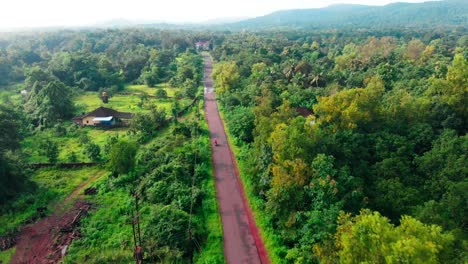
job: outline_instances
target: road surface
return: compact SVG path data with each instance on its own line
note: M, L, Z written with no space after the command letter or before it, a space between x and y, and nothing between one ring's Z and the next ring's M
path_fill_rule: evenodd
M220 117L214 93L213 82L211 78L212 66L212 62L209 54L204 54L205 70L205 113L208 124L212 146L212 158L217 195L223 228L224 253L227 263L231 264L244 263L254 264L259 263L265 264L269 262L267 254L247 201L242 183L240 180L237 165L227 139L222 121ZM219 145L214 145L215 139Z

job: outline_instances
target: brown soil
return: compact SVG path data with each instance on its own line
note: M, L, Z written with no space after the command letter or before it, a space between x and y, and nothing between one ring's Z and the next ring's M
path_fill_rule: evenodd
M90 210L91 204L83 199L82 191L84 187L101 176L103 174L99 174L89 178L89 179L81 184L62 202L54 207L54 213L51 215L23 228L19 236L15 254L12 256L11 263L32 264L58 263L62 259L73 239L79 236L79 221Z
M11 263L33 263L37 264L54 263L58 263L63 256L62 250L70 245L72 240L79 236L79 232L76 228L80 218L90 209L90 204L82 200L77 200L72 209L61 215L54 214L24 228L21 233L18 244L16 246L16 251L11 260Z

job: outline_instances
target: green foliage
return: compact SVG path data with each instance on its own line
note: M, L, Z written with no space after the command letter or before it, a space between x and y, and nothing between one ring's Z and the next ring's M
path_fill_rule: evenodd
M263 231L276 238L275 243L266 239L276 263L315 263L326 260L319 254L312 256L312 248L319 244L323 245L322 252L327 251L331 262L335 263L338 259L330 245L337 228L336 221L341 210L355 214L365 207L381 213L394 224L404 215L410 215L427 224L434 224L453 234L453 243L434 254L445 262L459 263L464 261L466 248L465 213L463 208L466 168L465 142L466 124L466 89L466 48L456 47L464 40L459 32L448 30L437 36L425 30L404 31L391 30L364 32L339 30L329 35L324 31L285 33L272 32L232 34L214 47L212 55L217 62L213 75L217 96L225 112L226 124L230 134L244 152L236 155L243 166L243 180L249 184L249 199L255 201L256 214L269 214L258 220ZM405 252L399 257L421 262L420 253L431 260L426 250L415 242L414 253ZM238 140L243 131L252 131L252 141ZM235 85L230 86L228 77L237 75ZM393 258L379 262L399 262Z
M59 151L59 149L57 143L49 139L46 139L45 141L41 143L41 147L40 147L42 155L48 158L48 161L51 163L56 163L58 159Z
M196 89L201 82L202 74L202 61L201 56L192 53L188 51L183 53L177 58L176 65L177 70L175 76L171 80L171 86L175 87L178 86L185 86L189 87L189 95L193 85ZM189 81L189 83L186 82Z
M254 118L254 114L252 109L244 107L236 107L229 112L229 120L227 124L232 135L241 140L247 143L251 143L253 140Z
M96 211L82 221L82 239L76 240L68 253L70 258L64 259L65 263L125 263L133 261L131 244L132 238L131 226L124 224L130 222L133 198L130 194L149 171L142 173L144 164L135 167L135 157L138 150L145 147L133 141L125 147L121 146L121 136L131 139L134 135L142 141L146 141L158 134L166 133L162 128L166 126L171 103L163 98L157 101L159 108L152 107L155 99L144 94L154 94L154 89L147 86L155 86L163 92L165 97L180 94L180 110L192 102L191 98L197 94L203 74L201 57L188 48L193 45L193 34L171 32L167 34L159 31L150 30L136 33L136 38L130 37L130 32L117 31L104 32L42 33L27 34L22 38L13 33L11 38L0 37L0 71L2 84L26 81L11 86L6 93L1 86L0 137L0 202L9 201L9 206L1 206L0 232L13 231L27 221L35 221L37 207L60 201L91 176L99 176L100 172L85 169L76 173L72 170L41 170L39 178L23 168L22 153L18 152L20 138L27 137L21 143L25 158L32 162L45 162L46 156L54 162L59 161L100 160L108 158L115 161L112 171L124 175L99 183L96 199L89 197L96 206ZM213 184L209 189L201 186L210 178L206 166L210 163L209 154L194 163L192 140L198 137L199 125L187 124L185 129L174 130L178 140L191 143L186 149L180 145L169 150L184 169L180 172L178 166L172 167L174 174L182 178L168 180L167 190L156 191L149 196L167 198L166 203L188 216L193 193L192 230L200 246L205 246L218 255L211 258L218 262L223 262L221 227L216 206ZM145 114L143 126L131 126L129 135L124 136L128 129L101 130L71 126L68 120L72 115L93 110L102 105L101 98L96 96L96 91L105 90L113 96L108 106L117 110ZM180 251L180 260L187 261L194 248L194 241L181 241L188 246L178 249L174 243L168 243L168 247L156 250L171 252ZM19 103L24 103L24 110L36 130L24 128L22 114L2 111L7 104L14 103L14 107L23 110ZM142 201L143 226L149 222L149 208L162 206L160 200ZM38 183L37 190L26 184L24 174L33 175L33 181ZM178 88L165 88L168 79L174 79ZM190 176L195 174L199 181L192 191ZM18 47L23 45L31 51L14 48L6 50L5 46ZM42 44L35 47L28 41L30 37ZM124 82L146 83L147 85L128 85L124 87ZM207 203L201 210L202 199L206 194ZM28 95L19 94L20 89L27 89ZM179 230L187 230L186 220ZM130 94L118 93L124 89ZM16 197L19 190L24 192Z
M16 248L13 248L3 251L0 252L0 263L10 263L11 257L15 254L16 250Z
M67 161L73 163L78 162L78 158L75 152L73 151L69 153L67 157Z
M72 95L71 90L61 82L57 81L53 81L42 87L40 86L39 81L36 81L32 89L30 97L25 107L27 111L31 114L31 118L35 125L43 127L50 127L59 121L71 117L73 112Z
M0 105L0 148L1 152L8 150L14 150L19 148L19 142L21 138L19 129L21 126L20 118L19 114L10 107L4 105Z
M322 260L326 263L330 263L334 262L337 256L342 263L358 262L381 263L439 263L444 261L441 257L443 251L450 247L453 241L453 235L443 233L440 227L433 225L426 225L411 217L405 216L401 217L400 225L396 227L389 223L388 219L375 212L368 210L362 210L360 214L352 218L345 214L340 215L335 244L337 248L335 252L328 252L332 255L322 255ZM317 251L323 253L319 248Z
M363 89L359 88L355 89L346 90L329 97L319 98L318 104L314 107L314 111L320 116L320 120L324 125L329 124L336 130L339 129L352 129L358 127L359 125L368 127L371 126L371 121L376 122L379 118L379 104L384 90L383 83L377 79L373 79L369 84L367 88Z
M167 92L163 89L160 88L156 90L155 95L158 98L164 99L167 98L168 94L167 96Z
M55 129L47 129L40 131L36 131L32 134L28 135L22 140L21 145L25 158L26 162L38 163L47 162L47 158L44 154L45 148L42 147L43 141L52 140L57 144L59 152L57 160L63 162L69 161L71 153L74 152L78 161L88 161L90 160L85 151L88 144L98 144L102 151L101 156L103 159L107 159L108 151L105 150L107 139L126 134L126 129L118 129L106 130L96 129L89 127L79 127L71 123L64 123L68 126L64 126L67 132L63 135L59 136L55 133Z
M137 151L137 147L136 143L123 140L119 140L118 142L114 143L110 149L109 155L108 168L115 174L126 174L133 170L135 165L135 156Z
M222 234L212 186L204 180L210 179L208 139L206 129L177 116L197 93L203 75L201 58L191 48L194 39L210 39L213 44L211 55L216 62L213 75L219 101L226 112L226 125L238 145L235 150L251 204L273 263L318 263L328 257L337 261L339 250L333 251L339 210L356 214L363 208L369 208L387 217L388 221L373 220L390 230L389 237L402 238L394 225L405 215L410 215L427 224L437 224L454 235L453 243L436 252L428 250L419 238L432 239L412 233L407 240L390 241L395 250L380 251L391 257L387 262L398 262L397 258L418 262L423 254L430 261L434 255L443 262L466 263L466 152L466 76L467 62L466 33L463 28L414 26L430 17L432 23L463 24L466 10L459 0L452 0L442 3L400 4L381 7L331 6L326 18L309 10L280 12L271 16L293 16L296 21L314 21L314 31L288 30L261 32L215 32L144 29L135 31L121 30L9 34L0 36L0 83L1 106L13 104L13 109L25 109L32 129L23 126L23 114L0 109L0 188L4 201L13 201L14 206L6 208L0 224L10 230L33 217L35 206L58 200L74 185L82 182L81 175L49 171L42 174L50 186L16 197L19 190L28 191L22 157L31 162L45 162L46 158L37 143L49 139L56 143L58 150L57 160L87 160L83 150L91 143L102 148L102 158L107 159L118 140L110 135L119 135L150 144L136 144L138 161L131 173L108 179L98 186L99 193L95 199L96 209L83 224L83 240L72 245L68 262L121 263L131 262L131 226L123 224L130 222L133 198L130 193L135 191L142 196L142 223L164 224L150 217L151 210L167 208L166 217L179 216L183 220L193 203L193 234L204 249L193 261L222 263ZM68 126L65 120L71 117L73 102L77 106L75 114L91 111L103 104L95 93L102 89L114 90L108 106L119 111L138 113L128 135L126 128L106 131ZM150 242L159 256L178 261L188 261L193 244L162 238ZM145 96L158 92L151 85L178 99L174 104L169 100ZM409 222L410 229L432 232L429 227ZM164 129L170 112L177 122L172 129ZM327 28L346 23L347 27L320 31L325 20ZM322 250L314 255L312 249L320 243ZM386 27L403 22L409 27ZM18 141L25 136L21 143L22 153L18 151ZM27 96L17 93L23 89L28 90ZM355 13L352 25L346 22ZM338 11L349 15L336 17ZM193 174L197 184L191 186ZM428 7L422 13L418 6ZM421 16L432 9L430 16ZM182 225L171 230L183 230Z
M88 143L85 147L84 151L86 155L90 160L94 162L102 160L101 159L101 149L98 144L92 143Z
M27 179L25 176L25 172L23 162L18 154L11 151L3 150L0 153L0 204L4 204L9 201L19 193L25 188L27 183Z
M123 188L119 188L111 187L114 180L105 178L93 185L98 189L98 194L91 201L97 205L98 210L92 213L81 221L81 229L82 237L73 241L64 259L64 263L80 263L84 262L91 263L129 263L134 261L133 256L133 238L131 222L132 216L132 210L134 210L134 198ZM143 206L141 209L141 220L146 221L148 214L147 207Z
M187 228L189 219L189 215L185 212L172 205L165 206L158 206L152 209L152 211L149 217L148 228L145 228L145 232L143 236L146 242L148 241L145 246L147 247L150 253L149 258L157 259L161 259L165 262L173 262L176 260L181 258L188 249L188 235Z
M467 79L468 81L468 60L458 53L454 58L452 65L448 67L446 79L433 79L431 87L427 92L434 100L437 104L446 104L451 108L452 108L455 115L454 118L458 118L461 124L455 127L466 131L466 121L468 117L468 109L466 103L468 96Z
M148 69L143 69L142 73L140 77L143 81L144 83L150 87L154 87L159 81L160 72L157 66L152 66Z
M153 137L157 131L164 127L168 122L166 118L166 110L162 108L159 108L155 106L152 106L149 114L138 113L133 117L130 123L129 134L137 136L139 142L143 142Z
M219 95L222 95L234 89L239 85L240 77L239 70L235 62L220 62L215 65L213 71L212 76L216 90Z
M111 150L115 143L116 144L119 140L119 136L118 134L116 135L111 135L106 138L105 144L103 148L103 150L106 156L109 155Z
M196 95L198 91L198 86L196 82L192 79L187 79L182 85L182 90L184 94L184 96L190 98L194 98Z

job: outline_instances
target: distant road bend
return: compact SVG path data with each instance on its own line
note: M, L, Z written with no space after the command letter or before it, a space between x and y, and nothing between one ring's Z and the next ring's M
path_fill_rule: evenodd
M224 238L224 253L227 263L231 264L244 263L255 264L259 263L266 264L270 263L262 240L246 198L242 182L240 181L238 169L221 120L214 94L213 81L211 77L212 67L212 62L209 54L204 54L205 70L205 112L212 142L217 141L218 146L212 145L212 159L216 188L223 228Z

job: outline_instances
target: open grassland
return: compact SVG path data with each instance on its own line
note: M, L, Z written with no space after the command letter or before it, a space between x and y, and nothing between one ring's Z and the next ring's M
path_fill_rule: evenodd
M0 210L0 235L4 234L7 232L14 231L23 224L29 220L37 218L36 208L41 207L47 207L49 212L53 210L57 210L58 205L80 185L92 179L97 179L104 175L106 171L99 167L93 167L91 168L69 169L47 168L42 169L31 172L31 176L32 186L30 191L23 194L17 198Z
M34 135L26 137L22 142L22 148L27 157L27 162L35 163L48 162L47 158L42 151L42 147L41 143L50 140L57 143L59 151L58 162L70 162L69 157L72 152L75 153L78 162L86 162L91 160L85 154L85 143L83 143L83 138L89 139L89 142L99 145L102 157L105 158L104 147L108 138L114 136L121 138L126 136L127 128L118 128L109 130L105 130L92 127L79 127L67 121L64 125L68 130L72 130L63 135L58 135L54 130L47 130L38 132Z
M85 92L77 97L75 102L77 107L78 113L86 113L94 110L97 108L102 106L123 112L137 113L142 112L148 112L149 108L145 107L145 104L141 105L141 100L139 96L135 95L124 95L118 94L110 97L109 102L105 104L98 96L98 92ZM165 102L160 102L162 106L169 109L170 107L170 101ZM159 103L156 105L160 105Z
M150 95L155 95L157 89L164 89L169 97L173 97L177 91L180 91L180 88L175 88L171 87L166 83L161 83L163 84L158 84L154 87L150 87L146 85L128 85L125 87L125 91L128 92L133 92L138 93L142 92L147 94Z
M112 96L107 104L103 103L99 96L99 92L85 92L77 96L75 101L77 108L77 114L86 113L102 106L124 112L137 113L149 111L149 106L152 104L165 108L169 115L173 99L169 98L165 99L149 98L143 98L143 94L154 95L157 89L149 87L146 85L127 85L122 93L132 93L130 94L116 94ZM156 87L165 89L169 97L173 97L180 88L168 88L166 84L161 84ZM189 105L191 100L187 99L181 99L180 103L182 107Z

